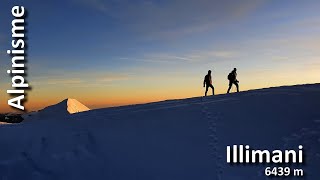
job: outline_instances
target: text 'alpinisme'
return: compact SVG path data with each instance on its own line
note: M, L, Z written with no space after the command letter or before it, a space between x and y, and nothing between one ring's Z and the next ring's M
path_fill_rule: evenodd
M11 75L12 79L11 78L12 84L12 89L8 90L7 89L7 93L11 95L12 98L8 100L8 105L9 105L20 110L25 110L23 103L25 99L25 90L30 87L25 78L26 75L25 68L26 70L25 61L26 63L25 54L26 43L25 38L25 25L26 9L22 6L14 6L11 11L12 15L14 16L14 20L12 22L12 39L11 43L13 50L7 50L7 54L11 55L12 69L6 72Z

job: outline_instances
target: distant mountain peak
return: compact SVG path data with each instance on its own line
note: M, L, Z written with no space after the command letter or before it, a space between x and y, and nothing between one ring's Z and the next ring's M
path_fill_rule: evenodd
M62 102L66 102L67 104L67 111L71 114L72 114L85 111L89 111L90 109L75 99L69 98L66 99Z
M68 98L58 103L47 107L37 112L39 113L36 114L47 115L53 115L55 116L60 115L64 115L77 113L87 111L91 110L90 109L78 101L78 100L70 98Z

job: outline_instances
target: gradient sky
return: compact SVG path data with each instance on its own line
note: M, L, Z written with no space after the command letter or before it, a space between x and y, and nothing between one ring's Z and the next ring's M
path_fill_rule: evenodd
M5 91L11 87L11 80L6 71L11 65L11 59L6 53L6 49L11 49L11 8L15 5L23 5L29 12L27 17L28 71L27 79L32 87L28 94L28 100L25 106L29 111L40 109L47 105L54 104L68 97L74 98L91 108L95 108L156 101L167 99L201 96L204 92L202 85L204 75L211 68L216 93L225 93L228 85L227 74L237 66L241 90L254 89L264 87L320 82L320 1L316 0L264 0L154 0L57 0L45 1L41 0L23 1L2 0L0 7L0 112L13 110L6 105L9 98Z

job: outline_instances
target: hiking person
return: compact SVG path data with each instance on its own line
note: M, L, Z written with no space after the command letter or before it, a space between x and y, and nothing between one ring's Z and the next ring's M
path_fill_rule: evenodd
M212 89L212 93L214 96L214 88L212 84L211 70L209 70L207 75L205 77L204 76L203 87L206 87L205 96L207 96L207 93L210 86Z
M239 84L238 86L239 81L237 79L237 71L236 73L237 69L235 68L229 73L228 77L229 83L229 87L227 93L229 93L231 88L233 84L236 86L237 90L238 93L239 91Z

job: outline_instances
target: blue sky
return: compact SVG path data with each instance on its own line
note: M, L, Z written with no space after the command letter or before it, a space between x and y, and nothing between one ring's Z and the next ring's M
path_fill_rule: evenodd
M133 99L138 97L145 98L143 93L122 97L115 92L125 89L131 92L140 88L149 92L150 100L155 96L155 100L171 98L202 95L201 81L208 69L212 69L216 87L219 93L224 93L226 84L226 76L233 67L239 68L239 79L243 84L241 89L248 89L287 84L312 83L319 79L320 35L320 1L310 0L306 1L290 0L277 1L249 0L236 1L232 0L226 0L222 1L212 0L106 0L25 1L10 1L6 0L1 2L0 11L0 86L2 90L8 88L10 80L5 72L10 64L10 59L5 53L10 46L10 36L12 16L10 12L13 5L23 5L29 12L27 19L28 53L28 79L33 86L33 97L53 95L56 99L73 95L75 91L79 91L75 98L82 99L93 106L95 101L102 98L107 100L113 98L112 102L104 105L118 105L117 100L124 101L114 97ZM97 94L107 91L109 93L100 97L90 97L85 95L87 92ZM179 95L182 86L186 88L188 93ZM166 87L163 92L155 90ZM78 89L88 89L85 93ZM139 102L139 100L131 101L127 103ZM67 87L69 91L60 90ZM93 91L98 88L102 91ZM292 73L299 77L293 77Z

